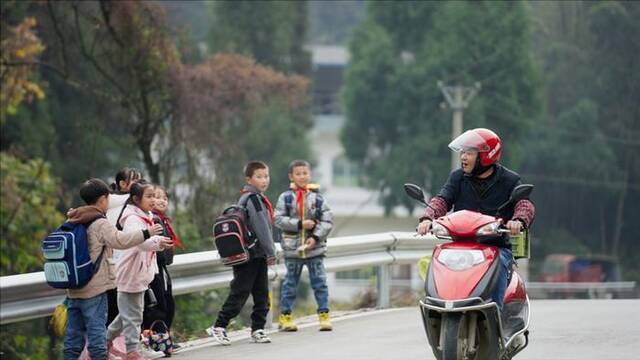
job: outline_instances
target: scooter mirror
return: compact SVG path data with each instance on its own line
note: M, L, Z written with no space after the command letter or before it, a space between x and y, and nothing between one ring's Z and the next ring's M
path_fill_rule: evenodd
M515 187L512 192L508 201L501 205L497 210L496 215L500 214L500 211L508 205L517 203L519 201L524 199L528 199L535 185L529 184L520 184Z
M408 196L416 200L425 205L427 205L425 198L425 196L423 190L418 186L414 184L408 183L403 186L405 191Z
M528 199L534 187L534 185L530 184L520 184L514 188L510 197L510 202L515 204L519 201L524 199Z

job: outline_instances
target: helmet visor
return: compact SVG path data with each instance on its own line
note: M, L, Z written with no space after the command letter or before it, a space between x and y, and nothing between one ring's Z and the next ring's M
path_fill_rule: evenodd
M448 146L452 150L458 152L464 151L473 150L480 152L487 152L490 150L489 146L485 140L476 132L472 130L468 130L453 140Z

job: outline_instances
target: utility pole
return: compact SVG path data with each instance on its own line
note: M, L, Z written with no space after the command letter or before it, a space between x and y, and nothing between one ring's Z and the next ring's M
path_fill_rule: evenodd
M468 107L470 101L477 93L481 87L480 83L476 82L473 86L465 86L459 85L451 86L445 85L441 80L437 84L442 92L448 104L441 103L441 107L445 107L448 105L453 110L452 127L452 140L459 136L462 132L463 126L463 110ZM452 151L451 164L451 169L454 170L459 167L459 161L458 154Z

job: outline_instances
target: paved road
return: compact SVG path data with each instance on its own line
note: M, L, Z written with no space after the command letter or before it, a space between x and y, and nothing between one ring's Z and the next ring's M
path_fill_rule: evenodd
M278 360L330 360L334 359L357 360L434 359L425 337L417 307L366 313L335 321L333 332L319 332L315 325L304 328L295 333L272 333L272 344L252 344L244 334L227 347L216 345L202 345L195 349L182 351L174 355L176 359L217 359L226 360L243 359ZM569 300L547 301L532 301L531 341L529 347L516 357L517 360L618 360L640 359L640 300Z

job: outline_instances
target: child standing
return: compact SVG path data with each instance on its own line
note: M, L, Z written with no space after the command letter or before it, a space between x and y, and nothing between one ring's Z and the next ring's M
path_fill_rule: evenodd
M107 336L110 354L128 359L143 359L139 346L139 339L142 322L143 304L144 293L158 271L155 252L173 247L171 239L159 236L153 236L141 244L133 248L126 250L117 265L116 283L118 291L118 304L119 314L108 327ZM120 220L123 225L124 231L131 231L144 228L154 224L150 212L153 206L155 193L153 185L141 179L132 185L130 191L130 202L126 207ZM112 346L112 342L122 331L125 335L126 355L115 350Z
M145 298L145 306L143 314L142 329L150 329L154 321L160 320L164 322L169 329L171 327L175 312L175 304L172 292L172 281L166 266L173 264L174 250L170 248L156 254L158 271L149 286L155 297L155 304L150 303L150 299ZM162 235L171 239L174 245L183 249L182 244L172 227L170 219L167 215L169 196L167 191L162 186L155 186L155 200L152 212L154 223L162 225L163 229ZM164 332L165 330L162 326L156 325L153 331ZM167 349L165 355L170 356L173 349ZM173 348L178 347L173 343Z
M142 178L141 172L134 168L124 167L115 175L115 182L111 184L111 188L112 192L109 198L109 208L106 214L108 222L120 230L121 226L117 224L117 220L124 208L129 197L129 190L131 185ZM112 288L107 290L108 304L108 313L106 325L108 326L115 318L118 314L117 299L117 290L114 283ZM116 249L108 260L114 267L123 252L121 250Z
M115 175L115 182L111 184L112 195L110 196L109 209L107 213L107 218L112 225L117 226L116 222L126 204L125 204L129 196L129 191L132 184L142 178L141 172L134 168L124 167Z
M276 260L271 227L273 216L273 210L271 204L264 194L270 184L269 169L265 163L253 161L247 164L244 171L246 184L241 191L242 194L237 204L246 204L248 215L248 226L257 239L257 244L250 249L250 261L240 265L233 266L233 279L230 285L230 292L214 325L206 329L207 333L223 345L231 345L225 329L231 320L238 315L250 294L252 295L254 304L253 311L251 315L251 338L254 343L267 343L271 342L264 331L267 315L270 308L268 278L268 265L274 265Z
M282 248L284 253L287 272L282 286L280 306L279 328L285 331L297 331L297 326L293 320L291 313L295 301L297 288L303 266L307 266L311 284L317 305L321 331L332 331L329 313L328 288L326 282L326 272L324 266L324 255L326 251L326 240L333 226L330 208L319 193L319 186L315 184L310 184L311 176L311 165L305 160L295 160L289 165L288 176L292 182L291 189L281 194L278 200L275 213L275 225L283 231Z
M107 349L105 340L107 311L107 290L114 287L115 268L108 260L111 255L113 248L124 249L139 245L147 238L160 233L162 229L159 225L145 227L137 230L125 233L120 232L111 224L107 220L105 215L109 207L110 188L101 179L90 179L83 183L80 189L80 196L87 205L70 210L67 214L69 223L89 224L86 230L91 261L96 265L96 272L84 288L67 290L68 304L68 315L64 343L64 359L78 359L85 345L85 335L88 342L88 349L92 360L107 359Z

